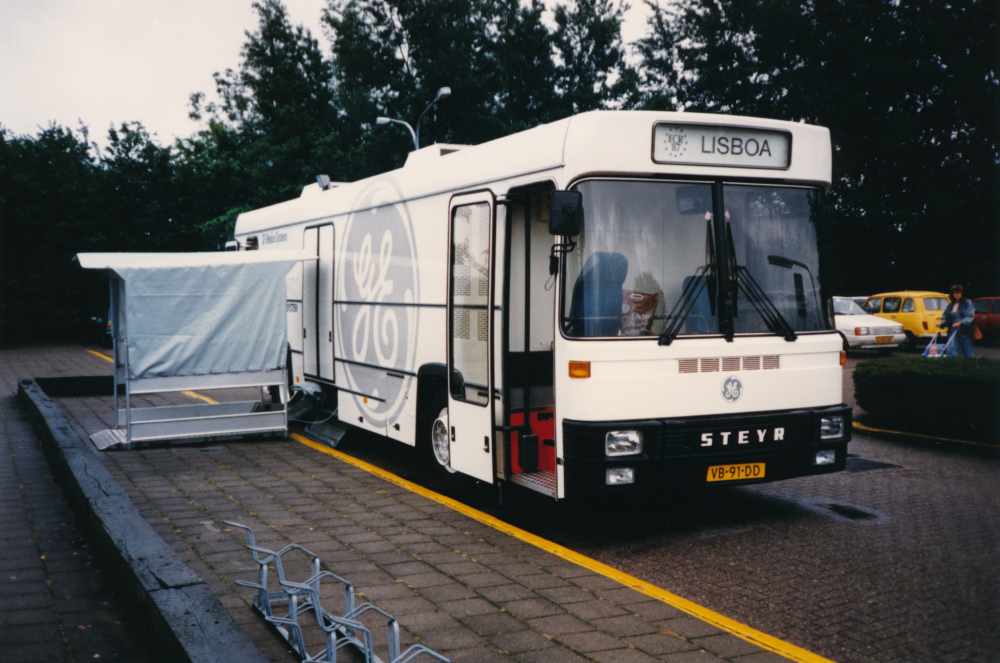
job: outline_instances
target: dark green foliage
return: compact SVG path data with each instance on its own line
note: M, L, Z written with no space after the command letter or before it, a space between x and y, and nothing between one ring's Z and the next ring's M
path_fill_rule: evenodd
M644 98L646 106L746 114L829 126L834 144L834 184L828 199L831 279L827 292L866 293L904 288L942 290L959 281L981 295L1000 287L996 249L1000 242L996 217L1000 155L996 118L1000 109L1000 88L995 67L998 29L996 2L965 0L953 3L830 0L683 0L660 9L652 22L653 34L640 44L644 75ZM954 256L942 254L943 243L955 246Z
M107 308L107 279L83 275L70 261L78 251L105 247L106 228L103 219L105 196L96 157L84 131L76 132L53 126L40 132L35 140L6 136L0 147L0 223L3 229L3 241L0 245L0 288L3 292L2 313L4 338L24 340L49 340L73 334L88 315L101 315Z
M948 438L997 442L1000 429L1000 361L983 358L947 358L901 357L860 361L853 374L857 404L873 418L873 424L910 432L934 435Z
M560 63L557 72L557 83L560 93L559 108L562 116L606 108L615 105L628 105L636 91L638 75L625 61L625 49L621 37L621 24L626 6L606 0L578 0L572 5L557 4L554 14L557 27L554 36L554 43Z
M33 137L6 134L0 144L0 218L5 238L0 250L0 341L69 338L90 316L102 315L108 299L102 277L82 272L69 261L79 251L166 251L221 250L241 212L293 198L320 173L348 182L401 166L413 142L401 126L375 127L379 115L415 123L440 87L450 86L453 95L427 113L420 128L422 146L437 142L476 144L586 110L612 108L686 109L808 121L830 127L834 145L834 184L829 196L824 286L827 293L862 294L898 288L943 289L962 281L973 296L1000 290L997 259L998 94L996 2L967 0L952 3L826 0L680 0L655 6L648 37L637 44L638 67L627 64L619 28L626 5L619 0L582 0L554 6L554 30L542 23L542 0L329 0L323 17L331 43L327 53L306 29L292 25L280 0L257 0L258 27L247 35L239 67L217 74L214 102L199 92L191 96L191 117L202 124L193 135L164 148L137 122L112 129L104 152L89 144L86 133L53 126Z

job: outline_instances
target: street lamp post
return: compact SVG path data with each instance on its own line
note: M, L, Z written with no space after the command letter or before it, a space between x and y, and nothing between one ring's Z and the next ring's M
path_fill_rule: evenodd
M419 135L421 122L430 109L439 101L448 98L451 93L450 87L442 87L437 92L435 99L430 103L419 117L415 129L408 123L402 120L387 118L389 117L378 117L375 124L379 125L398 124L406 127L409 131L413 140L414 146L414 150L419 150Z

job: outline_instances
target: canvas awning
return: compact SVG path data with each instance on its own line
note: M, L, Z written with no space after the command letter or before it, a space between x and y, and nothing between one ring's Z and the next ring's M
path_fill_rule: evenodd
M306 251L273 250L206 253L80 253L75 258L83 268L104 270L118 277L112 286L112 321L116 338L127 340L129 376L132 380L170 376L187 376L285 369L287 336L286 311L286 276L298 261L317 258Z

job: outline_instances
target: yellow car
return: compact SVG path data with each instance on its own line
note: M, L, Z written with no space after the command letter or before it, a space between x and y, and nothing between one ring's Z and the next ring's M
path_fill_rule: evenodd
M944 293L929 291L899 291L874 295L868 298L862 307L870 314L902 324L907 338L906 347L911 350L915 348L918 342L927 343L932 339L944 311L948 304L948 296Z

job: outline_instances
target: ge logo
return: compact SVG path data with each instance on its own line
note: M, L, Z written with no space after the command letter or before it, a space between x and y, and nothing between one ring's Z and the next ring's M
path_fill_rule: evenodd
M730 402L736 402L740 397L742 393L742 383L735 377L728 377L723 385L722 394L725 399Z

